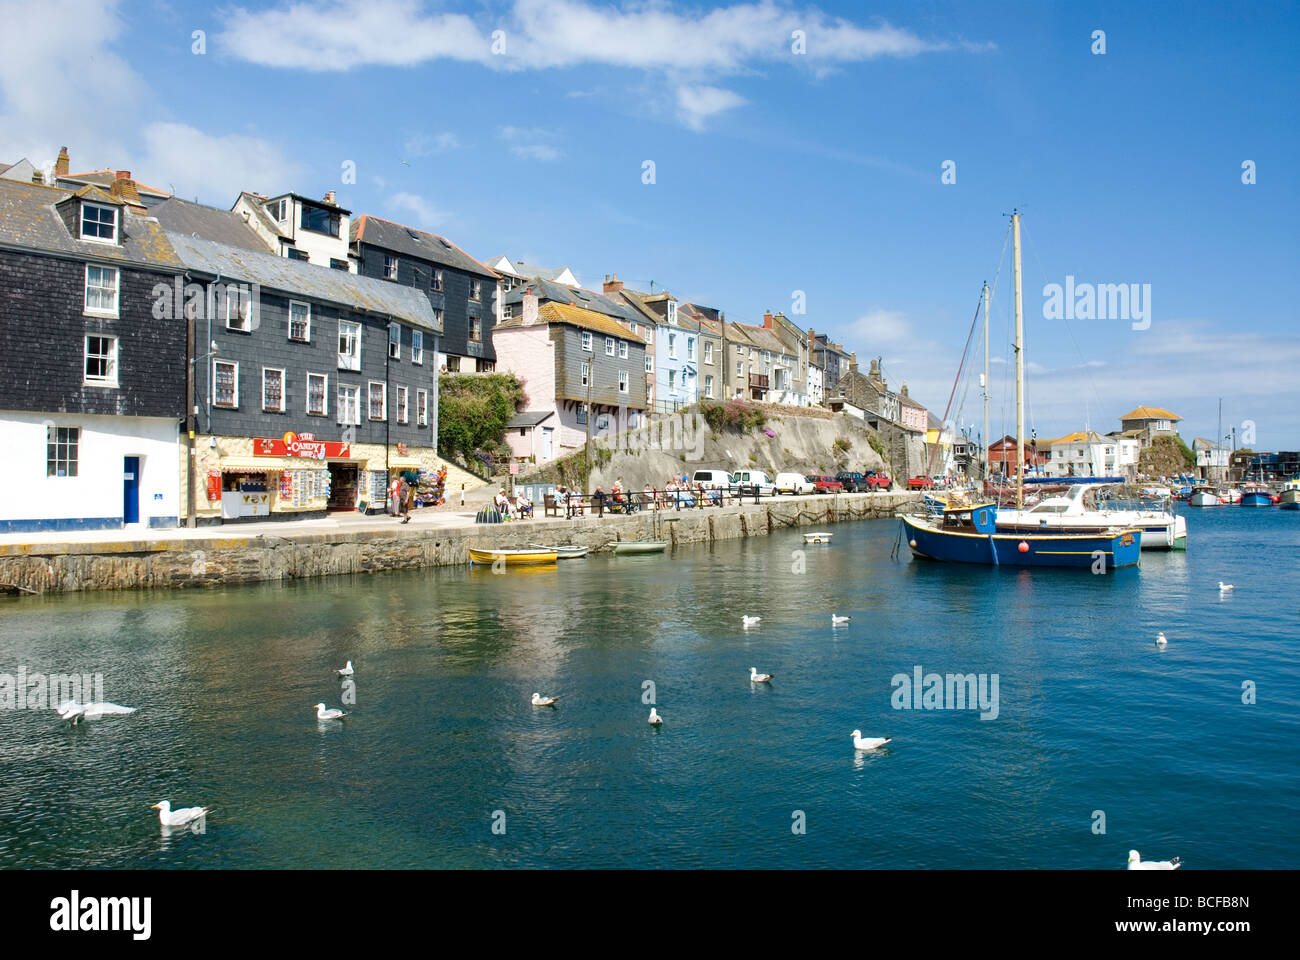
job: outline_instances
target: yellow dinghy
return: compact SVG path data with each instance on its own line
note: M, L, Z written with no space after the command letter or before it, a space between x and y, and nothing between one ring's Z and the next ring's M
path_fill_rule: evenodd
M552 564L557 563L558 553L553 549L500 549L494 550L469 548L471 564L482 564L489 565L503 561L508 566L525 565Z

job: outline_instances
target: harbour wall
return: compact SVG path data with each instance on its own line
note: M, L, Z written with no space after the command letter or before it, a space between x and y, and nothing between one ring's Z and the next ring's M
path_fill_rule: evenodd
M804 497L721 508L641 512L628 517L611 515L432 528L398 526L370 529L237 535L203 538L162 536L126 541L0 545L0 585L26 595L102 590L205 587L463 564L469 563L469 549L512 549L537 544L579 544L600 552L618 541L662 539L673 545L763 536L788 527L824 525L894 515L918 501L920 493L893 492Z

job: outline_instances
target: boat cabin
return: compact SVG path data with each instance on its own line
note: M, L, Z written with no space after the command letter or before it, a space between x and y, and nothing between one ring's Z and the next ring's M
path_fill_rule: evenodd
M991 534L996 532L996 504L988 503L984 504L956 506L943 510L943 529L958 532Z

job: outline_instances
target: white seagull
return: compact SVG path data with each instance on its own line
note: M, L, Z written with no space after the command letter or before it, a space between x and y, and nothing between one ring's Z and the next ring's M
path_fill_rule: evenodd
M1177 857L1167 861L1142 861L1137 850L1129 850L1127 870L1177 870L1181 865L1181 860Z
M150 808L159 810L159 821L164 826L175 827L184 826L194 821L202 818L210 811L210 807L197 807L183 808L173 811L167 799L155 804Z
M761 620L761 616L750 616L744 615L742 618L742 626L746 629L756 624Z
M1220 593L1226 593L1231 591L1234 589L1234 585L1223 583L1221 580L1218 585Z
M656 708L652 707L648 719L649 724L658 726L662 724L662 717L656 713Z
M832 625L842 625L849 622L850 618L849 616L839 616L832 613Z
M853 738L855 749L864 751L876 749L892 742L892 738L862 738L860 730L854 730L851 735Z
M532 706L553 706L560 697L542 697L537 691L532 695L531 702Z
M80 704L75 701L64 701L57 706L56 710L62 719L68 721L74 725L83 720L96 720L109 715L127 715L135 712L137 708L121 706L116 704L105 702L92 702L84 704Z
M1156 646L1163 646L1167 645L1167 640L1165 635L1163 632L1159 632L1155 640Z
M313 706L317 712L317 719L323 721L339 719L349 715L338 708L327 708L323 702Z
M351 660L348 660L344 668L339 669L335 672L341 676L345 677L354 675L354 669Z
M755 683L760 682L770 682L773 678L774 674L763 673L765 674L759 674L755 667L750 667L750 680Z

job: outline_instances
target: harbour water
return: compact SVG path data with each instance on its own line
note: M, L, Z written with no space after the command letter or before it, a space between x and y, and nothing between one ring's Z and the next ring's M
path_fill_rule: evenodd
M139 712L77 727L62 726L51 710L0 710L0 867L241 868L417 867L1124 868L1130 847L1155 860L1179 855L1188 869L1300 866L1300 814L1299 513L1225 508L1191 512L1188 551L1143 555L1140 567L1098 577L1084 571L945 566L891 558L898 521L835 524L831 546L804 546L799 530L633 558L592 557L541 570L442 569L213 590L24 598L0 603L0 672L103 673L105 698ZM893 676L923 672L997 675L997 718L969 709L893 709ZM152 804L166 797L174 806L211 805L204 833L162 836ZM340 706L339 666L356 664L356 702L345 721L318 725L311 705ZM853 729L895 741L876 753L855 753ZM652 681L662 729L650 728L644 682ZM563 697L554 709L529 706L532 692ZM750 685L749 667L777 674L772 684ZM741 630L742 614L762 616L756 629ZM1255 684L1256 703L1242 703L1245 681ZM853 617L833 630L832 612Z

